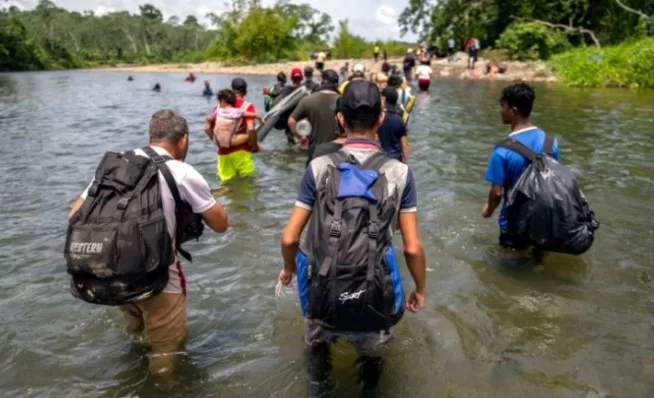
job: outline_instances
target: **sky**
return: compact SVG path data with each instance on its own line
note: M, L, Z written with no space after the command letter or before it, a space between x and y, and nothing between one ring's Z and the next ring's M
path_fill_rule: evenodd
M292 2L307 3L316 9L331 15L335 25L342 19L348 19L350 31L369 40L386 39L413 41L417 38L411 34L401 37L397 20L404 7L408 4L408 0L292 0ZM165 19L175 14L183 20L186 15L196 15L201 22L208 22L204 17L208 12L220 13L224 6L221 0L216 1L198 0L145 0L141 1L119 0L53 0L57 6L80 12L87 10L91 10L99 14L122 10L126 10L137 14L139 5L146 3L152 3L163 12ZM9 0L9 5L16 5L22 8L33 8L39 0ZM275 0L263 0L264 6L273 4Z

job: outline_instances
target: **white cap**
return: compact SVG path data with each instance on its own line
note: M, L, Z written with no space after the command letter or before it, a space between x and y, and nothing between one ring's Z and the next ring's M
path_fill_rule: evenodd
M412 53L413 51L412 47L411 49L410 47L407 51L408 53Z
M353 69L353 73L365 73L365 67L364 65L359 63L359 64L354 65Z

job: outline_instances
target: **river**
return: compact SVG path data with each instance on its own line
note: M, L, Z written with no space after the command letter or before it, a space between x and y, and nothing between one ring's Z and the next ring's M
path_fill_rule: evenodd
M533 122L560 139L562 162L574 170L602 225L593 248L581 257L550 254L540 266L512 266L497 246L498 222L480 217L488 187L482 180L491 149L507 132L499 118L498 96L505 82L437 80L430 95L419 95L410 128L411 160L418 186L420 228L428 259L428 297L424 312L405 315L389 353L382 383L383 397L654 397L654 248L654 91L568 89L560 85L538 85ZM77 72L0 74L0 315L0 397L302 397L306 395L301 318L283 319L275 314L274 284L282 263L278 237L292 209L306 155L287 147L282 132L272 132L256 158L257 177L217 190L217 198L229 212L231 227L225 235L208 232L196 243L185 245L194 255L194 263L185 265L188 287L189 336L175 388L162 394L148 374L144 348L129 341L117 310L76 301L69 293L63 251L67 210L89 181L104 151L130 149L146 145L149 116L161 108L180 110L190 123L190 148L188 159L216 189L215 152L201 129L212 104L201 97L202 83L184 84L182 74L134 74L135 81L127 82L125 72ZM342 343L333 350L338 397L356 397L355 352ZM249 100L262 108L261 88L272 83L271 77L247 77L250 87ZM231 76L209 75L214 87L228 86ZM405 291L414 286L402 260ZM149 91L156 81L164 88L160 94Z

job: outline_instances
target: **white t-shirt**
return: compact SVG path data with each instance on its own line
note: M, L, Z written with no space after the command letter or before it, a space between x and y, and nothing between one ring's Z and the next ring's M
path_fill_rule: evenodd
M189 164L174 159L165 162L177 184L180 196L182 200L190 205L194 213L200 214L208 210L216 204L216 202L205 179ZM176 228L175 205L174 199L162 174L159 171L159 181L162 193L163 208L169 234L174 240ZM163 291L165 293L181 294L186 292L185 279L181 265L175 253L175 261L169 266L169 281ZM163 156L168 156L172 157L165 149L155 146L151 146L154 151ZM136 149L135 152L138 156L148 157L141 149ZM90 186L82 193L81 198L86 199Z
M319 52L317 56L317 62L322 63L324 63L326 56L325 52Z
M418 80L430 80L432 71L431 72L431 67L427 65L421 65L416 68L416 73L418 76Z

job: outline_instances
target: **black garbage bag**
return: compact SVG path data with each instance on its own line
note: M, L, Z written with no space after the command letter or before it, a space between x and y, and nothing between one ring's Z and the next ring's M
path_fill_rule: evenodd
M523 173L508 195L507 211L506 215L510 233L522 241L542 250L578 255L587 251L593 244L595 231L599 228L599 224L585 196L579 187L574 175L569 169L552 158L553 137L546 136L543 154L538 154L523 144L515 140L507 140L501 146L516 152L529 160L531 164Z

